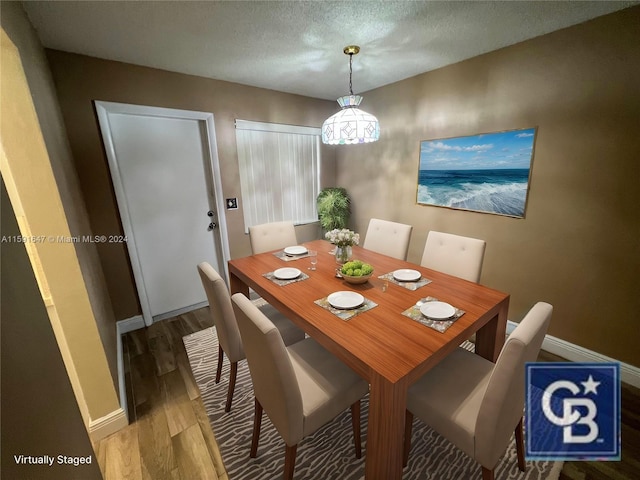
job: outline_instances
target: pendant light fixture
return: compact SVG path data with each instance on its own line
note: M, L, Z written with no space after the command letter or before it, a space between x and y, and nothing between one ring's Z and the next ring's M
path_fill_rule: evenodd
M322 141L326 144L354 144L374 142L378 140L380 131L379 123L376 117L358 108L362 100L361 96L353 94L352 83L352 65L353 55L359 54L360 46L347 46L342 51L349 56L349 87L350 95L342 96L336 100L342 108L340 111L330 117L323 123L322 130Z

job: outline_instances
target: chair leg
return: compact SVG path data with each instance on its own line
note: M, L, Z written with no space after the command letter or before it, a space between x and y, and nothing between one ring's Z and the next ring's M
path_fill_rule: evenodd
M216 373L215 382L217 384L219 383L221 376L222 367L224 355L224 353L222 348L219 344L218 355L218 360Z
M250 458L256 458L261 427L263 408L256 397L255 399L254 426L253 430L252 439L250 454Z
M238 362L232 362L231 365L229 382L227 395L227 399L225 407L225 412L229 412L231 408L235 386L237 376L237 372Z
M351 415L355 450L356 458L361 458L361 426L360 422L361 410L361 404L360 399L351 405Z
M403 468L407 466L411 444L412 427L413 419L413 415L410 411L406 410L405 415L405 428L404 437L403 460Z
M286 446L285 455L284 474L283 476L284 480L292 480L294 472L296 458L297 444L292 446Z
M515 432L516 447L518 464L520 471L525 472L526 468L525 460L524 455L524 449L523 426L523 419L522 416L516 427Z
M486 467L482 466L482 476L483 480L495 480L494 474L494 470L492 469L484 468Z

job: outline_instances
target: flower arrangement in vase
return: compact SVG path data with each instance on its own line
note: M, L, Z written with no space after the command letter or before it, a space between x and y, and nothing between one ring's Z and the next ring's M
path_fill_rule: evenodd
M352 245L359 245L359 234L347 229L335 229L325 233L325 238L335 245L336 245L335 257L337 263L342 265L351 259L352 253Z

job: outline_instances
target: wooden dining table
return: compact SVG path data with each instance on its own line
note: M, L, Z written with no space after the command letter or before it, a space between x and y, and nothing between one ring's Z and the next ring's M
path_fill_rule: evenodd
M496 360L505 340L509 295L494 289L355 246L352 258L371 264L374 269L372 277L365 284L353 285L336 276L338 266L331 252L336 247L325 240L316 240L303 245L318 252L317 269L310 271L310 260L306 256L287 262L274 251L228 261L231 293L241 292L248 295L250 288L287 316L310 336L370 383L368 425L366 441L365 480L399 480L402 476L402 455L406 402L408 387L475 333L476 337L476 353L492 361ZM465 312L442 333L402 314L424 297L433 297ZM314 302L336 291L354 291L378 305L346 321ZM379 277L400 269L414 269L431 282L414 290ZM308 278L281 286L264 275L284 267L299 268Z

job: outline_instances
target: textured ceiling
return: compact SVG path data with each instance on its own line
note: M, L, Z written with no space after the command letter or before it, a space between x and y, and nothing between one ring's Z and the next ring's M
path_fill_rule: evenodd
M342 51L345 45L358 44L362 50L353 60L353 91L359 93L585 21L639 3L627 1L584 1L534 2L525 1L495 2L475 1L269 1L57 2L25 2L24 6L45 47L103 58L320 98L333 99L348 92L348 58Z

